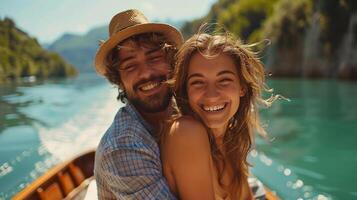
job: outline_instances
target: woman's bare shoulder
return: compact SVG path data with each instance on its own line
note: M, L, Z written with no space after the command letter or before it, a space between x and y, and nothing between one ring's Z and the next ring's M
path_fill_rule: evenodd
M205 127L201 122L190 116L181 116L181 117L175 120L172 124L169 130L168 135L168 139L180 139L178 138L187 139L195 139L204 138L208 139L207 136L207 132Z
M169 128L164 138L163 144L164 150L169 151L169 152L173 151L186 150L182 148L187 148L192 150L196 148L207 149L203 147L209 147L209 140L207 132L205 126L199 121L190 116L183 116L174 120Z
M192 117L188 116L184 116L177 119L173 122L165 139L163 147L163 152L165 159L169 162L171 166L175 166L177 168L188 163L194 163L200 161L206 163L210 156L210 147L209 138L205 126L200 122ZM195 162L191 160L194 158Z
M183 199L213 199L214 195L212 186L211 165L210 167L211 158L209 138L205 126L200 122L192 117L186 116L177 119L173 122L168 133L165 147L162 152L164 156L163 160L164 168L168 169L175 182L179 196Z

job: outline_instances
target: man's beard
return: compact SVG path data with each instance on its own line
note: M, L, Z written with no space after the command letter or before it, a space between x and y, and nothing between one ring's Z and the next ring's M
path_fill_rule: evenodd
M169 105L171 100L172 94L171 90L167 87L166 91L161 92L150 96L149 97L141 98L134 94L127 93L127 98L129 102L133 105L140 111L151 113L161 112L165 110ZM162 76L160 77L153 77L149 78L152 80L157 79L155 80L160 80L160 82L166 81L166 77ZM142 80L140 81L134 85L134 91L138 91L138 85L147 81L149 80Z
M172 96L171 92L167 91L165 94L161 94L161 93L153 95L144 99L141 99L137 97L138 96L132 97L128 96L128 99L135 107L137 109L144 112L151 113L161 112L165 110L168 106L170 102Z

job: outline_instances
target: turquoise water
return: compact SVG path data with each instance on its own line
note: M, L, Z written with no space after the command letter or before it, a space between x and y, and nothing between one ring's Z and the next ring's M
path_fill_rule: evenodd
M280 180L285 178L286 182L276 181L279 177L271 174L265 178L264 174L274 173L274 170L267 173L263 170L257 172L264 181L277 191L285 199L309 198L313 196L347 200L352 199L357 199L357 176L356 172L357 166L357 82L342 82L327 80L301 80L283 79L271 81L270 86L274 88L276 93L279 93L291 99L291 102L279 101L268 110L262 110L263 117L267 124L272 139L270 143L258 140L257 148L273 161L274 167L281 175ZM294 190L285 190L287 188Z
M92 75L83 75L77 79L57 80L52 80L43 82L14 84L0 86L0 195L0 199L8 199L47 170L56 164L80 153L85 150L95 148L102 134L110 124L116 111L121 105L115 101L116 93L115 89L98 76L94 74Z
M293 79L282 79L269 81L275 92L290 98L290 102L282 100L278 101L270 108L261 112L270 134L270 142L257 138L257 150L251 153L251 162L254 166L253 173L284 199L357 199L357 176L354 172L357 167L357 108L355 104L357 100L357 83L326 80L316 80L312 81ZM55 164L87 149L95 148L101 136L111 122L116 111L122 105L115 100L116 90L96 75L82 75L78 78L73 79L44 81L40 82L5 85L0 85L0 199L8 199Z

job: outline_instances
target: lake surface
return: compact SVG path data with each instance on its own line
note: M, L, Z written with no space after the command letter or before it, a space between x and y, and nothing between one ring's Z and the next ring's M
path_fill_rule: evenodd
M257 148L273 161L274 168L285 176L286 180L278 178L270 168L257 172L262 180L270 185L287 199L297 199L296 193L289 190L283 191L285 187L297 192L302 199L308 199L314 196L324 199L322 195L332 199L357 199L357 176L356 172L357 166L357 82L341 82L329 80L314 80L282 79L271 81L269 85L274 88L276 92L288 97L291 101L279 101L268 110L262 110L263 118L267 123L269 131L273 140L269 143L258 140ZM268 173L263 171L269 169Z
M262 109L261 114L270 135L268 140L257 138L257 151L252 151L250 160L254 166L252 170L255 175L284 199L357 199L357 171L357 83L326 80L279 79L269 81L269 85L278 93L290 99L290 101L278 100L270 109ZM106 129L111 123L116 111L123 105L115 100L117 91L100 77L94 74L87 74L75 79L40 81L32 83L10 84L0 86L0 199L8 199L54 165L87 149L95 148Z

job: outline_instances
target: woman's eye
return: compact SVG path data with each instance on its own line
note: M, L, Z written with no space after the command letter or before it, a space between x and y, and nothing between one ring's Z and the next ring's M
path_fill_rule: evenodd
M223 79L219 81L220 84L224 85L231 84L229 83L233 82L233 80L228 78L224 79Z

